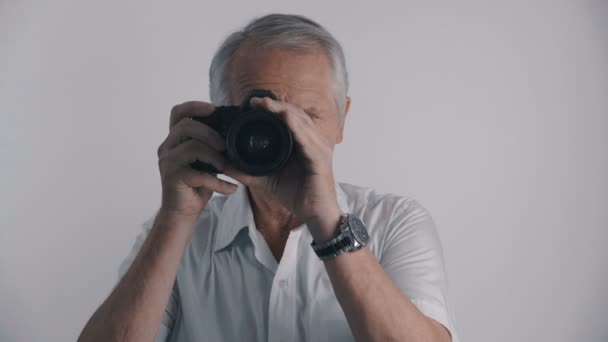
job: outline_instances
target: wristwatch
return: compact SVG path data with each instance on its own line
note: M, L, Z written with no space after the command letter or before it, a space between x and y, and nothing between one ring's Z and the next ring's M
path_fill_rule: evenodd
M340 221L338 225L339 229L338 235L328 241L318 244L313 241L310 245L321 260L325 260L333 258L345 252L352 252L362 248L369 242L369 236L367 230L363 222L358 218L350 213L346 213L340 217Z

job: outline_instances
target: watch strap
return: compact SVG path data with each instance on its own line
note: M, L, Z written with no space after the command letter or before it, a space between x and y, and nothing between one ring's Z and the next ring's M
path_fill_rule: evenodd
M312 247L315 251L320 250L331 245L335 244L339 240L343 238L342 231L348 217L348 214L343 214L340 218L340 219L337 225L337 235L330 239L320 243L318 243L313 240L311 244Z
M339 222L337 226L337 235L331 239L318 244L313 241L311 244L311 246L320 259L325 260L334 257L343 253L350 250L351 239L349 235L344 233L345 228L347 227L349 214L345 212L340 218Z
M334 243L328 246L315 251L318 256L322 258L332 255L338 255L349 249L350 243L351 245L350 238L351 237L345 236Z

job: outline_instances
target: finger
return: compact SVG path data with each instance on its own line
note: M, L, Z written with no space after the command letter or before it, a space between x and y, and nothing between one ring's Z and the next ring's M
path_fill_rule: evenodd
M246 173L240 170L233 165L229 162L227 162L223 171L222 170L223 174L232 178L247 186L254 186L261 183L264 177L258 176L254 176Z
M253 97L250 102L253 108L264 109L274 113L283 118L290 128L294 129L300 127L316 127L311 117L300 108L289 103L278 101L267 97L263 98Z
M172 127L165 143L166 148L171 149L181 143L190 139L194 139L207 144L219 151L223 151L226 149L225 140L219 133L207 125L195 120L191 120L188 118L184 118Z
M259 98L261 97L252 97L250 100L250 105L254 108L266 109L266 110L280 114L288 112L297 116L309 122L313 122L310 114L306 112L301 108L290 103L284 102L267 97Z
M198 192L200 188L211 190L225 195L233 194L236 191L238 187L237 185L218 178L217 177L205 172L200 172L190 168L186 168L180 171L179 178L185 184L193 188L197 189Z
M172 108L170 118L170 128L174 126L178 122L182 119L186 117L190 117L194 116L199 117L205 117L211 114L215 110L215 106L211 103L200 101L188 101L177 105Z
M250 102L250 103L253 108L264 109L274 113L283 119L292 132L296 141L303 146L308 146L310 143L315 141L319 135L317 131L318 127L313 123L311 118L299 108L285 102L277 101L267 97L263 98L253 97Z
M162 157L163 162L166 161L170 162L169 169L169 173L183 167L189 167L192 162L199 161L211 165L221 171L224 169L227 162L226 158L220 153L209 146L196 140L190 140L178 145L163 156Z
M277 101L269 97L252 97L250 100L251 107L258 109L263 109L279 114L279 113L287 111L291 105L285 102Z

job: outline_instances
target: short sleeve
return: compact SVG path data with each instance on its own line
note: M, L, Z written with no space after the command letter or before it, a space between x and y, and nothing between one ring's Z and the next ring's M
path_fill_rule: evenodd
M155 342L164 342L168 341L172 329L175 322L175 317L178 312L179 302L179 297L177 288L177 284L173 284L173 288L163 315L159 329L155 338ZM142 229L138 234L132 247L128 255L124 258L119 267L118 272L118 280L119 282L126 273L140 250L154 223L156 214L142 223Z
M447 279L444 264L443 252L434 221L429 212L416 201L412 199L403 199L397 202L383 240L383 247L379 262L383 268L399 288L422 313L440 323L447 328L452 336L452 342L459 342L454 325L454 316L449 307L447 295Z

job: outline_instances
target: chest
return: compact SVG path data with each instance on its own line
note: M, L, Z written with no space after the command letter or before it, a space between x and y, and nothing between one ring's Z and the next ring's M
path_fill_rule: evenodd
M354 341L345 316L336 298L324 265L313 252L307 239L287 239L279 263L268 245L251 243L244 239L237 241L230 249L203 259L195 267L198 271L195 277L178 274L178 284L180 295L180 312L174 328L172 341L193 340L230 341L242 340L255 341Z

